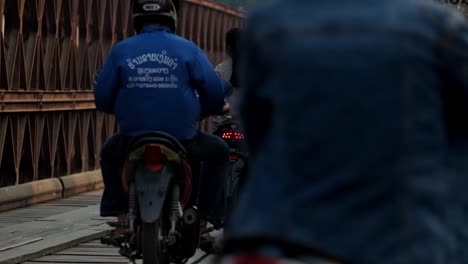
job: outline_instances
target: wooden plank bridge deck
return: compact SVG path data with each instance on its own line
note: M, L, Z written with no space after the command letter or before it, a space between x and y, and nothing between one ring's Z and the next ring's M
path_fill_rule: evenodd
M41 263L62 264L79 263L128 263L128 260L118 254L118 249L109 246L101 245L98 239L107 233L110 229L105 222L110 219L99 217L99 204L101 196L101 191L82 194L73 197L0 213L0 264L18 263L35 264ZM211 257L200 251L188 264L204 264L211 263Z
M98 241L94 241L85 243L75 247L64 250L60 252L22 263L27 264L46 264L44 263L53 264L89 264L93 263L100 264L118 264L129 263L129 261L119 255L117 249L115 248L103 245ZM211 257L199 251L198 254L187 263L190 264L206 264L211 263L212 259ZM138 264L142 263L139 259Z
M31 206L14 210L3 212L0 213L0 228L4 228L10 226L28 222L43 221L47 218L58 215L70 212L77 209L92 206L99 204L102 195L101 191L96 191L72 197Z

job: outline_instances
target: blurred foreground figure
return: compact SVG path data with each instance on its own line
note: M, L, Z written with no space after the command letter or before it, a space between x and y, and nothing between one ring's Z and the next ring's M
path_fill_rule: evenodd
M461 143L466 136L468 89L468 28L464 19L436 1L400 0L352 0L339 1L317 0L273 1L251 13L246 26L246 35L241 49L247 53L240 68L243 94L241 109L252 156L251 170L239 205L226 232L226 253L230 256L245 256L224 263L277 263L262 257L300 259L307 263L406 264L436 264L461 263L458 247L459 226L465 219L459 209L468 185L451 170L462 162L450 164L456 152L465 153Z

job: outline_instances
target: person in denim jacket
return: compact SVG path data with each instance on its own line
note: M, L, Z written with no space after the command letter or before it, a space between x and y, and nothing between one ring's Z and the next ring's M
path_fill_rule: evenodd
M375 264L430 264L467 263L460 254L465 249L468 226L468 177L464 172L468 162L468 118L468 24L462 16L436 1L418 0L347 0L339 1L317 0L277 0L253 10L247 20L242 48L245 53L240 67L243 93L241 109L244 126L252 157L249 175L237 209L226 232L226 253L232 255L256 252L268 256L298 258L306 256L317 256L342 263Z

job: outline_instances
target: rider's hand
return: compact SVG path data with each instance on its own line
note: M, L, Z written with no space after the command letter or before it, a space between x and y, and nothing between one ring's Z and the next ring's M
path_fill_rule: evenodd
M227 113L230 111L230 107L231 108L229 103L226 103L223 108L223 114Z
M217 113L213 114L214 113L208 114L210 113L204 112L202 111L201 115L200 116L200 120L202 120L209 117L213 115L223 115L229 113L230 109L230 105L229 103L225 103L225 105L224 105L221 113Z

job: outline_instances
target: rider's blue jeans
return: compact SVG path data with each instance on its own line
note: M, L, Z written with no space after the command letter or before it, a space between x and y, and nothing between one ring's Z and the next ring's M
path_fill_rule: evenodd
M222 219L224 212L224 196L223 189L229 157L229 152L227 144L221 139L215 136L203 132L199 132L193 139L181 142L187 150L189 157L192 162L203 162L203 167L200 179L193 179L200 182L199 187L198 206L202 217L214 221ZM126 155L125 150L130 138L122 134L116 134L105 142L101 154L101 167L105 188L101 203L101 216L116 216L127 212L128 202L121 183L121 174ZM194 177L200 173L193 173Z

